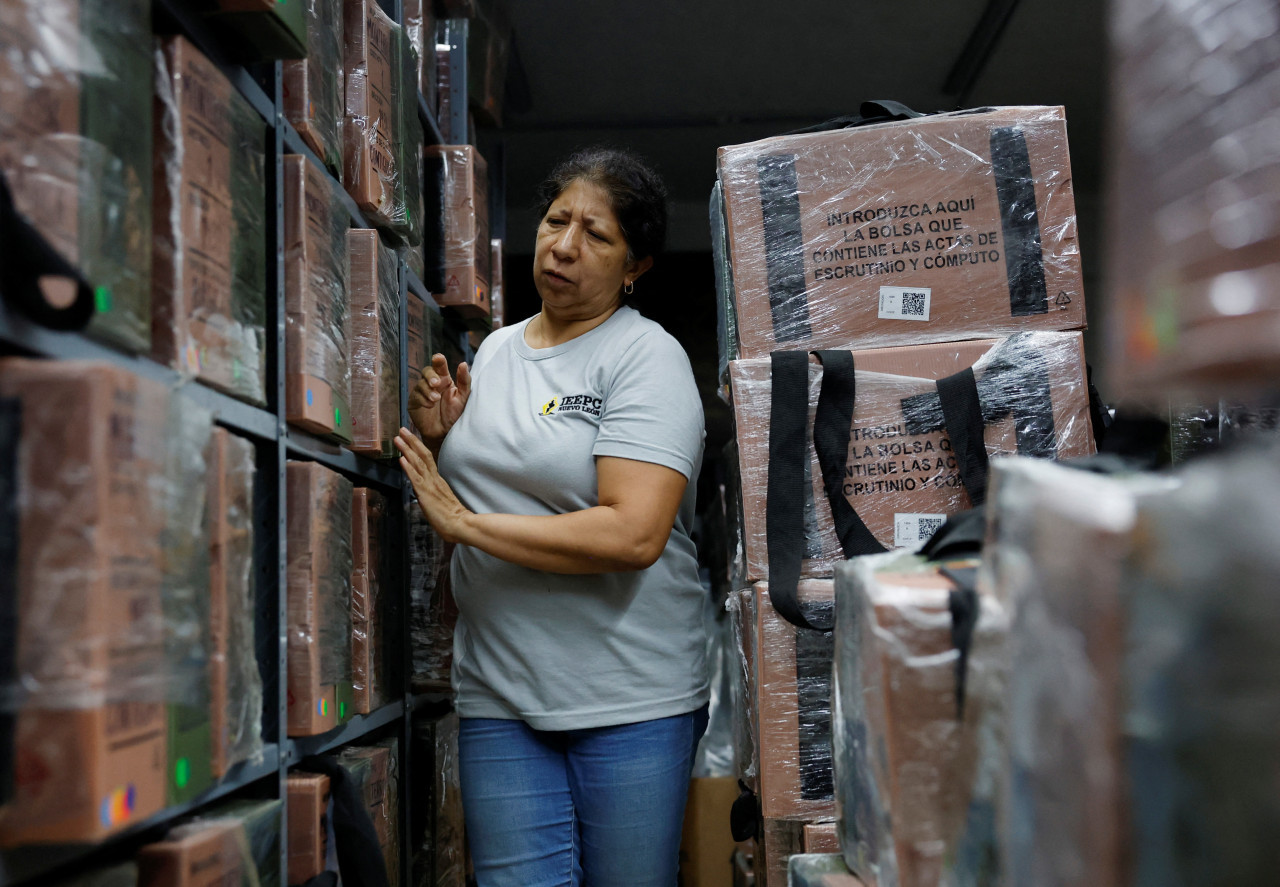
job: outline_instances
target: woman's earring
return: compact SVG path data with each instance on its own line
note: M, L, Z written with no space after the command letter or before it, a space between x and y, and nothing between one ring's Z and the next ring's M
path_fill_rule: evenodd
M632 295L634 291L634 285L633 281L628 280L624 287L624 293L627 295Z

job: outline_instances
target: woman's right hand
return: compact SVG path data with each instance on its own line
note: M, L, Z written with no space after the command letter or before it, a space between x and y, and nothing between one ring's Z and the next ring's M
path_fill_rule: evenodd
M431 364L422 370L420 377L409 394L408 406L410 419L429 447L436 450L463 411L470 393L471 379L468 365L464 362L457 366L456 381L450 376L447 361L442 353L432 355Z

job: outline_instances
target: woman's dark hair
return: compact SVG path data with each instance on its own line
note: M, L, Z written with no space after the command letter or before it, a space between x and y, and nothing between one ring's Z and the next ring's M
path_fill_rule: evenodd
M593 147L576 152L558 165L540 185L537 190L539 218L544 218L551 205L571 183L580 180L596 185L606 192L627 244L630 260L640 260L660 253L665 243L667 225L666 188L659 175L638 156L626 150L601 147Z

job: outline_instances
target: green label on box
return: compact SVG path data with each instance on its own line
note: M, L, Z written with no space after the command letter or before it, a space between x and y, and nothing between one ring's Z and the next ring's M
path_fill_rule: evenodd
M341 413L339 408L335 407L334 413L335 425L337 427L342 427Z
M112 294L110 288L106 286L99 286L94 290L95 308L98 313L106 313L112 310Z
M189 759L184 757L179 759L175 764L174 773L175 785L180 789L185 789L190 780L191 774L191 767Z

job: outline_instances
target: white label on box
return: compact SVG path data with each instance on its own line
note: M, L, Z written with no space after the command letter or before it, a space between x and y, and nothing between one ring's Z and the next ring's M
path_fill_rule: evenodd
M894 547L900 548L916 549L925 543L945 520L946 514L896 513L894 517Z
M879 309L878 317L882 319L899 319L925 321L930 320L931 288L911 287L881 286L880 290Z

